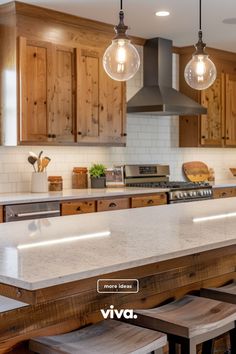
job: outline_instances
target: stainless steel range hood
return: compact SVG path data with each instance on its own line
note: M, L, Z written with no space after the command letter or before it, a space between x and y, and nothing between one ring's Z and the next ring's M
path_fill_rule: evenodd
M127 108L127 112L130 113L152 114L164 116L165 115L194 115L205 114L207 113L207 109L188 97L176 90L172 88L172 41L160 38L155 38L146 41L144 48L144 87L128 101Z

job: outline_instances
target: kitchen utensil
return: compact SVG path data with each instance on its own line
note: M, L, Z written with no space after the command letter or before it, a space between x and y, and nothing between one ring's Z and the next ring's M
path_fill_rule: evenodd
M201 182L208 181L209 175L209 173L208 166L204 163L200 161L191 161L193 162L188 162L183 164L183 170L186 177L189 181L194 182Z
M38 157L36 154L30 151L29 154L31 156L37 159Z
M43 172L41 170L42 162L41 158L37 158L37 163L38 171L36 172Z
M36 157L30 156L28 157L28 161L33 167L35 172L36 172L35 163L37 160L37 155Z
M51 160L49 157L45 157L42 159L41 168L43 173L44 171L44 169L45 171L48 165Z

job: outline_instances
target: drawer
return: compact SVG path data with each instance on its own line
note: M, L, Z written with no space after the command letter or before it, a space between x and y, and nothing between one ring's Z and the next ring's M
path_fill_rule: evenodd
M122 198L118 199L112 198L113 199L108 199L98 200L97 203L97 211L104 211L115 210L126 209L130 208L130 199L128 198Z
M144 207L153 206L162 205L167 203L167 197L165 193L158 193L160 194L150 195L146 196L132 197L131 202L131 207L133 208Z
M213 198L217 199L218 198L225 198L232 197L236 196L236 188L213 188Z
M67 215L82 214L87 213L91 213L96 211L96 208L95 201L80 201L76 202L69 202L61 203L61 215L63 216Z

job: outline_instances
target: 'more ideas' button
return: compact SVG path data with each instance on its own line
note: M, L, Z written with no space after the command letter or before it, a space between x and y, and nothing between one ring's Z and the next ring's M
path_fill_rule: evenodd
M136 279L99 279L97 282L97 292L100 293L137 293L139 290L139 281Z

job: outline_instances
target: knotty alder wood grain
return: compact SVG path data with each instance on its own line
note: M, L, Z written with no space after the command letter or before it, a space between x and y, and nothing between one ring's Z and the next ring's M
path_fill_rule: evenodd
M87 324L96 322L102 319L100 309L106 309L112 304L117 308L134 308L138 309L155 307L168 299L179 298L187 293L196 293L201 287L210 287L223 285L228 281L236 278L236 245L193 255L147 265L88 279L30 292L12 287L0 286L0 294L15 298L18 289L18 300L31 302L32 305L5 313L0 314L0 353L18 342L35 336L56 334L71 331ZM136 294L97 294L96 289L97 278L137 278L140 282L140 292ZM22 293L19 297L19 289Z
M0 29L0 34L3 39L0 44L1 51L4 57L2 61L2 71L8 69L10 59L12 72L18 73L19 83L17 93L14 93L14 99L18 101L18 115L17 123L14 129L18 138L16 143L25 145L29 144L36 145L42 143L49 145L101 145L124 146L126 141L126 88L124 83L114 81L105 73L102 64L103 54L114 35L113 26L108 25L57 12L52 10L14 2L14 4L0 6L0 12L3 16L7 13L5 20L7 29L12 26L11 37L5 35L4 25ZM5 112L6 98L2 95L1 104L4 120ZM3 133L10 139L12 131L7 131ZM137 39L137 43L143 44L145 40ZM17 42L20 37L19 46ZM3 88L7 88L4 83Z
M19 90L20 98L21 140L27 142L64 142L62 141L71 142L75 141L75 75L75 54L72 48L52 44L48 42L31 40L21 37L19 39L19 78L20 86Z
M126 128L126 98L125 91L126 87L125 83L119 82L111 79L104 71L102 61L103 55L105 48L80 47L76 49L77 85L77 141L80 143L86 143L93 144L97 143L106 144L125 144Z
M214 84L207 89L202 91L201 96L201 104L208 110L206 115L202 115L201 120L201 144L209 146L222 146L224 141L223 137L224 126L223 128L224 121L222 118L224 115L224 78L223 74L215 80Z
M162 205L167 203L167 197L165 193L160 193L156 195L133 197L131 199L131 207L134 208L151 206Z
M236 146L235 104L236 88L235 71L236 67L235 63L236 57L235 53L227 52L210 48L208 52L216 66L218 75L217 79L211 87L202 91L193 90L187 85L184 79L184 70L187 63L190 59L193 51L188 47L186 48L180 48L180 91L208 108L208 115L196 116L188 116L180 117L180 146L185 147L192 147L196 146L209 147L219 147Z
M229 187L225 188L221 187L223 188L213 188L213 198L218 199L218 198L222 198L235 197L236 195L236 188L231 188Z
M234 74L226 74L226 84L225 82L226 88L226 119L225 126L226 130L225 135L225 142L226 146L236 146L236 93L236 75Z
M62 216L69 215L80 214L87 213L96 212L96 202L94 201L82 201L80 202L65 202L61 203L61 214Z

